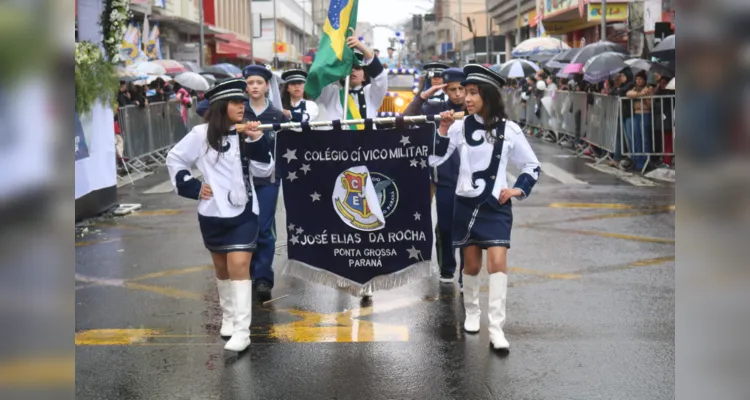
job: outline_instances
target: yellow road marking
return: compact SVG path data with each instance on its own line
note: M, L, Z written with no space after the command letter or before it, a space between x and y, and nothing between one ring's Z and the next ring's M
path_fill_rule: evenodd
M324 314L294 309L281 310L303 319L289 323L272 326L269 336L280 340L300 343L323 342L336 342L340 343L361 342L409 341L409 328L404 325L394 325L362 320L358 319L377 313L386 312L413 305L424 301L419 298L410 298L354 309L342 312Z
M627 266L632 267L642 267L656 265L668 262L672 262L676 260L675 256L670 256L668 257L661 257L649 259L642 260L631 263Z
M581 230L546 227L540 227L532 226L531 229L536 229L553 231L577 234L585 235L606 237L613 238L637 241L654 243L675 244L675 240L663 238L656 238L632 235L597 231L589 231Z
M557 279L564 280L577 279L581 277L580 274L568 273L553 273L542 271L528 269L515 267L508 268L509 272L513 272L521 274L528 275L542 276L549 279Z
M72 357L62 357L58 358L29 358L21 359L0 363L0 388L11 387L32 387L37 388L47 386L52 386L71 385L75 383L75 359Z
M136 282L151 279L184 274L198 272L213 270L215 268L211 265L205 265L203 266L191 267L180 269L170 270L151 273L139 276L131 279L127 279L127 282Z
M109 238L111 239L106 239L90 241L78 242L75 243L75 247L79 247L92 245L96 244L109 243L113 242L120 241L123 239L121 238Z
M189 335L163 334L161 330L147 329L93 329L76 333L75 338L75 345L80 346L119 345L146 345L148 340L168 338L207 338L211 335Z
M609 219L624 218L640 216L660 214L670 210L670 207L664 207L660 209L640 211L613 213L593 215L592 216L576 217L567 219L550 221L535 222L517 225L513 227L532 227L537 226L571 222L587 221Z
M183 299L203 300L204 296L200 294L178 289L162 286L148 285L132 282L124 282L123 287L151 292L174 298Z

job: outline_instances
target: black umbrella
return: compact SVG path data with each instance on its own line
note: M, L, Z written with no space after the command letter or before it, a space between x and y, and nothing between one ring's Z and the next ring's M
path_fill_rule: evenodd
M628 66L625 62L626 55L616 52L605 52L590 58L585 64L583 68L584 76L585 80L592 83L598 83L607 79L611 76L619 72L628 67Z
M217 78L225 78L234 77L234 75L229 74L226 70L220 67L215 66L211 65L213 66L208 66L204 67L200 73L201 74L209 74L213 75Z
M658 58L664 60L675 60L675 35L670 35L665 38L651 51L650 55Z
M607 52L615 52L627 55L630 54L626 48L619 44L607 41L600 41L585 46L570 60L570 64L584 64L591 58L597 55Z
M530 61L518 59L514 59L509 61L502 65L498 73L502 76L509 78L521 78L529 76L533 76L539 69L537 66Z
M580 50L580 48L573 48L575 49L570 49L558 54L551 59L545 65L546 68L551 69L560 69L564 67Z
M541 63L544 63L552 59L554 55L546 54L537 54L530 57L529 56L529 60Z

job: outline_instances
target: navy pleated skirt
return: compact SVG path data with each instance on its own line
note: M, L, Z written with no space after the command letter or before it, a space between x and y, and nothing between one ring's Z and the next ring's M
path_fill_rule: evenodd
M252 201L247 204L243 213L235 217L229 218L209 217L198 214L198 220L205 247L211 252L220 253L225 253L238 251L251 252L255 251L257 243L258 231L258 216L252 212Z
M511 200L502 205L495 198L490 198L478 207L470 205L457 195L454 207L453 230L453 245L457 247L478 246L483 249L499 246L510 248L510 237L513 218Z

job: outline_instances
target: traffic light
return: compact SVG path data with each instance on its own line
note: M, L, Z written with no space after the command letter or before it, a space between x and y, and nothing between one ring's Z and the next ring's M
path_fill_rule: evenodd
M425 14L424 17L424 21L431 22L437 21L436 20L436 14Z
M422 16L420 15L415 15L414 14L412 24L413 22L413 29L416 31L421 31L422 29Z

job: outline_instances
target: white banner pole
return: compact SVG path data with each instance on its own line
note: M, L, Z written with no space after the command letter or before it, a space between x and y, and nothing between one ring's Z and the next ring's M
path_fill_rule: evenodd
M433 118L435 122L439 122L441 119L440 115L428 116L421 115L419 116L407 116L403 117L405 123L421 123L430 122L427 118ZM381 118L373 118L372 120L374 124L379 124L383 125L390 124L395 124L398 117L383 117ZM333 127L333 121L314 121L309 123L310 127ZM291 122L279 124L281 129L297 129L301 128L301 123ZM341 125L360 125L365 123L365 119L357 119L355 120L342 120ZM275 124L262 124L257 128L261 130L273 129ZM455 119L459 119L463 118L464 114L462 111L454 114ZM244 129L244 124L238 124L237 126L238 130Z

